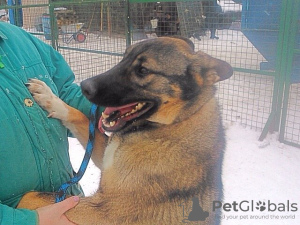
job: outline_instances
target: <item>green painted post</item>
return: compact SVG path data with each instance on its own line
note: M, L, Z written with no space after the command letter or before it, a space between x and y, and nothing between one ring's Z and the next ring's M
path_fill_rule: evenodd
M284 82L282 70L282 60L284 53L284 41L286 30L286 23L287 5L289 0L285 1L282 1L280 17L279 30L277 48L276 53L276 59L275 76L273 90L272 107L270 115L267 121L259 138L260 142L261 141L267 136L268 132L272 132L280 130L279 129L281 110L282 97L283 93L283 84Z
M299 0L283 0L282 2L280 18L279 30L279 34L277 47L276 64L274 85L273 92L272 108L271 113L259 139L259 140L263 140L268 132L280 131L280 140L283 141L284 137L285 123L286 119L289 89L293 57L293 51L296 33L297 29L297 25L299 5Z
M288 38L290 27L290 19L291 19L289 15L290 12L289 7L290 9L290 4L292 0L288 0L286 1L282 1L283 7L281 8L285 9L281 11L281 19L279 36L279 40L278 40L280 47L279 51L277 53L277 64L276 62L277 68L275 69L279 72L278 81L277 79L278 84L277 89L277 99L275 112L276 112L274 120L274 131L279 131L280 120L281 116L281 108L283 99L285 83L285 74L286 58L288 57L287 46Z
M49 8L50 22L51 38L51 44L54 49L58 50L58 32L56 16L55 17L54 11L55 5L50 3L51 0L49 0Z
M284 65L283 69L285 69L284 78L285 78L284 83L284 95L282 111L281 124L280 126L279 141L284 142L285 137L286 123L288 107L289 95L290 91L292 67L293 65L293 60L295 52L294 50L295 46L296 37L298 29L298 15L300 4L300 0L293 0L289 1L289 7L288 9L289 13L287 13L287 22L289 26L288 27L289 29L286 35L287 36L285 41L286 43L285 47L286 47L287 56L285 59Z
M131 44L131 26L130 9L130 2L129 0L125 0L125 29L126 35L125 33L126 41L126 47L130 46Z

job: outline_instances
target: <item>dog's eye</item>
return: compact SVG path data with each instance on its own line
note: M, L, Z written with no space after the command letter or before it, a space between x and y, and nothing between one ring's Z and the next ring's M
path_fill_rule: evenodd
M145 76L149 74L149 70L144 67L140 67L137 72L138 75L141 76Z

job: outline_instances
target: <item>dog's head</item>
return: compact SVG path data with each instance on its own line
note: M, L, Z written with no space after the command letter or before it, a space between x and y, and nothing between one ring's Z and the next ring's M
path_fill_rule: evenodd
M126 51L124 57L120 63L110 70L104 73L86 80L81 83L82 90L85 96L93 103L107 107L103 114L100 122L103 129L107 131L115 132L121 130L129 125L137 123L138 121L145 120L161 124L170 124L177 120L180 114L187 112L189 107L196 103L205 102L214 96L213 85L215 82L229 78L233 72L231 67L228 63L214 58L202 52L195 52L193 43L188 39L177 37L162 37L144 41L130 46Z

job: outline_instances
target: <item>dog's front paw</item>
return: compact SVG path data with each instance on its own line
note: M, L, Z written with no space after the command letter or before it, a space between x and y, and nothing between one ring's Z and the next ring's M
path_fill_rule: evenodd
M36 102L45 110L49 113L48 117L51 117L64 120L63 119L66 117L67 113L67 107L66 107L64 102L55 95L54 95L52 91L44 82L37 79L30 79L26 85Z

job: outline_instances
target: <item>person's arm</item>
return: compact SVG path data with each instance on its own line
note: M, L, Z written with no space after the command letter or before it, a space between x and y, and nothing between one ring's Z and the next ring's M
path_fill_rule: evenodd
M37 209L39 220L39 225L75 225L75 224L69 221L65 215L66 212L70 209L76 206L79 202L79 197L77 196L73 196L61 202L53 204L43 207Z
M79 196L73 196L61 202L43 207L39 208L36 210L21 209L17 209L1 204L0 205L0 225L17 225L15 224L30 225L74 225L74 223L70 222L64 214L69 210L74 207L79 203Z
M38 216L37 212L33 210L23 209L15 209L11 207L1 204L0 205L0 225L13 225L17 224L28 225L34 225L38 224Z

